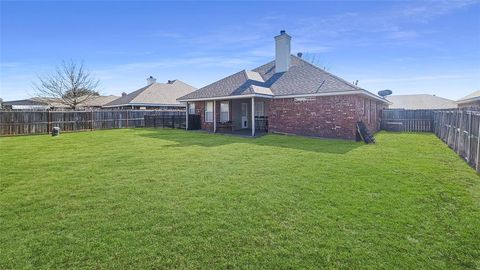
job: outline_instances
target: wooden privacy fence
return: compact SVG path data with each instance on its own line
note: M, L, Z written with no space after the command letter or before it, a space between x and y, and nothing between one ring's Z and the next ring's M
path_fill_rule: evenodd
M146 115L144 116L145 122L145 127L166 128L180 128L185 129L186 124L186 120L185 113L177 113L175 114L168 114L150 115Z
M141 127L145 126L144 115L182 115L185 119L185 112L171 111L145 110L95 110L93 111L0 111L0 136L35 134L42 134L49 133L53 127L60 127L61 131L76 131L102 129Z
M434 133L451 148L467 161L469 165L475 168L477 172L480 172L480 166L479 162L480 154L480 112L464 111L456 110L458 111L434 111Z
M386 109L382 111L381 125L381 129L389 131L395 131L418 132L433 132L434 128L433 121L433 110L416 110L394 109Z

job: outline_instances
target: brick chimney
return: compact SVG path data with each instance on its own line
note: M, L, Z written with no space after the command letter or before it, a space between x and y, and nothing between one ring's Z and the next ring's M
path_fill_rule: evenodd
M291 36L288 35L285 30L282 30L278 36L275 36L275 71L276 73L289 71L288 70L290 65L291 56L290 58L291 52Z

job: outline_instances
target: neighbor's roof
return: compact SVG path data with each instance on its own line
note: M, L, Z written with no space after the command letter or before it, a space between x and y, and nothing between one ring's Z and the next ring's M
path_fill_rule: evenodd
M291 55L291 64L288 72L275 73L275 60L250 71L243 70L204 87L196 91L179 98L179 100L189 100L248 95L256 94L273 96L302 95L330 93L334 94L339 92L346 93L355 91L370 95L382 100L387 101L324 70L298 57Z
M389 108L395 109L399 108L408 109L449 109L457 107L455 101L433 95L425 94L416 94L412 95L394 95L386 97L392 104L389 105Z
M20 106L29 107L27 106L36 107L47 107L45 108L51 107L64 108L69 107L58 100L60 99L51 98L47 98L33 97L33 98L21 100L7 101L3 102L2 105L11 106Z
M2 105L13 106L49 106L46 103L39 100L33 99L23 99L25 100L20 100L6 101L2 102Z
M113 107L117 106L130 105L157 105L155 106L181 105L176 99L181 96L188 94L197 89L196 88L183 82L178 80L175 80L170 83L156 83L146 86L127 95L119 98L105 105L105 107Z
M90 107L100 107L105 105L119 98L118 96L110 95L108 96L93 96L89 98L85 101L81 103L81 106Z
M465 103L480 100L480 90L478 90L458 100L457 103Z

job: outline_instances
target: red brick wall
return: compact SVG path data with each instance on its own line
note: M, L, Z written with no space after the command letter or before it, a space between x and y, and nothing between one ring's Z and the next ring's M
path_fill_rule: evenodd
M282 99L264 100L266 104L270 132L278 132L309 136L314 136L331 138L356 139L356 121L363 121L372 133L378 131L380 127L380 122L381 110L387 107L385 104L375 100L357 95L340 95L338 96L310 97L303 101L295 100L294 98ZM204 123L205 111L205 101L195 102L196 114L200 115L201 123L201 128L209 131L213 131L213 123ZM220 101L216 101L216 119L220 119ZM232 117L231 105L230 107L230 120Z
M283 99L276 99L269 101L268 111L269 123L269 131L296 134L301 135L334 138L355 139L356 135L356 122L360 120L364 121L370 131L374 132L379 129L380 110L386 106L381 103L358 95L342 95L337 96L311 97L304 101L298 101L293 98ZM364 107L364 100L366 103Z
M205 130L212 131L213 133L213 122L205 122L205 114L206 102L204 101L198 101L196 102L195 103L195 110L196 114L200 115L201 123L201 128ZM221 101L216 101L215 108L215 112L217 123L220 119L220 105ZM229 118L231 121L232 117L232 105L230 100L229 102Z
M198 101L196 102L195 103L195 111L197 115L200 115L201 126L201 130L202 129L210 131L213 131L213 123L214 122L210 123L205 122L205 106L206 106L204 101Z

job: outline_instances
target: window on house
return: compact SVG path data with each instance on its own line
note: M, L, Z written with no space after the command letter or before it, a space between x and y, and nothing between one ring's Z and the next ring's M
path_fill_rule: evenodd
M264 103L265 102L256 102L255 105L255 116L258 117L263 117L265 116Z
M195 114L195 103L189 103L188 106L188 113L191 114Z
M220 122L228 122L229 120L229 101L222 101L220 104Z
M205 105L205 122L213 122L213 102L211 101L207 101Z

